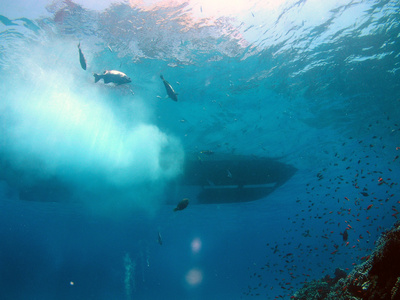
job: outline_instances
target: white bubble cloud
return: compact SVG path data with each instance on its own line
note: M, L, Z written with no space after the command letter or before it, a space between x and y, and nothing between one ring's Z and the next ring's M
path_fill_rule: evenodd
M2 85L0 89L3 99L0 103L0 128L2 132L0 139L0 163L3 167L1 178L17 188L22 188L53 179L71 191L75 198L95 199L107 197L125 204L132 202L145 208L154 206L157 201L149 198L156 197L155 186L162 188L163 184L180 173L183 160L183 150L178 140L162 131L150 122L151 108L145 101L129 93L129 87L107 87L101 84L94 84L91 74L80 69L76 44L60 41L50 46L38 46L30 49L29 55L22 56L1 75Z

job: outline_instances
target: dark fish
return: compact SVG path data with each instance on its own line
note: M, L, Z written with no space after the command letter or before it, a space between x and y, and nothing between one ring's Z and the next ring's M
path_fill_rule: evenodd
M83 70L86 70L87 66L86 60L82 51L80 47L80 43L78 44L79 54L79 58L81 66Z
M342 235L343 237L343 241L347 241L348 239L348 232L349 231L345 230Z
M168 96L173 100L176 101L178 101L177 96L178 95L174 90L170 84L164 79L163 75L160 75L160 77L163 81L165 87L167 91Z
M158 232L158 242L161 246L163 243L162 238L160 232Z
M174 211L182 210L186 208L187 207L189 203L189 199L188 198L184 198L184 199L180 201L176 207L175 209L174 207Z
M131 81L131 79L125 74L119 71L113 70L105 70L104 73L100 75L95 73L93 75L95 78L95 83L99 81L101 79L103 79L105 84L112 82L113 83L117 85L119 85L132 82Z

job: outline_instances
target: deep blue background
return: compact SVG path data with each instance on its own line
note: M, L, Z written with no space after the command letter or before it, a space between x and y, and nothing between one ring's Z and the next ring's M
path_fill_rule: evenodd
M371 252L379 235L396 221L399 207L400 142L399 17L396 1L365 1L352 5L331 2L325 7L313 7L322 17L316 21L309 9L310 1L290 1L270 13L260 7L250 12L241 27L237 20L221 19L213 24L201 19L193 25L183 22L191 19L191 11L200 10L196 5L146 8L116 4L104 10L94 11L73 3L61 1L45 8L47 15L31 17L32 21L16 19L17 6L8 6L0 25L2 46L0 54L2 87L1 130L8 133L0 137L1 166L17 165L23 174L15 181L4 170L0 187L0 299L249 299L260 294L258 298L271 299L281 296L287 300L306 281L333 274L337 267L349 270ZM170 183L163 176L133 196L139 207L127 203L125 191L132 193L124 184L115 196L101 184L107 182L113 165L106 156L100 166L87 164L83 153L87 152L83 138L72 139L72 149L82 144L83 150L63 161L51 171L71 185L76 197L73 201L61 201L57 194L46 202L23 201L18 197L23 188L47 172L33 157L46 160L46 147L33 151L34 147L49 142L45 127L27 145L13 135L26 119L10 119L29 102L51 95L55 90L77 97L80 106L101 104L119 120L117 134L143 122L178 140L186 154L208 150L221 153L274 157L297 168L297 172L290 180L268 197L253 202L218 205L189 205L185 210L173 213L174 204L181 199L163 199L163 186ZM105 69L118 69L132 77L132 84L116 87L93 83L92 72L100 72ZM177 103L166 99L160 73L170 82L179 94ZM88 61L89 69L86 73L79 66L76 44L79 39ZM126 291L126 254L134 266L130 297ZM49 123L54 129L55 136L72 136L78 132ZM197 285L189 285L186 275L193 269L203 276ZM45 117L44 107L37 105L38 111L27 112L26 118ZM63 153L65 144L56 142L51 146ZM196 239L202 243L196 254L191 245ZM159 185L161 195L145 194ZM347 246L341 234L347 228L349 235ZM17 98L19 91L35 100ZM153 141L154 136L145 136L143 142ZM158 233L162 234L163 244L158 243ZM100 129L103 120L96 120Z

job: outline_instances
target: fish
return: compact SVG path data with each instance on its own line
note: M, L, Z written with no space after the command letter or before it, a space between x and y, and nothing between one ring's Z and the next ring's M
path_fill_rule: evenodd
M174 207L174 212L176 211L185 209L188 205L189 203L189 199L187 198L185 198L179 202L176 207L175 209Z
M158 232L158 242L161 246L163 243L162 238L160 232Z
M131 80L125 73L115 70L106 70L101 75L94 73L93 74L93 75L95 79L95 83L99 81L101 79L103 79L105 84L107 84L111 82L117 85L119 85L132 82L131 81Z
M82 51L80 47L80 41L78 45L79 52L79 56L80 64L83 70L86 70L87 66L86 60Z
M163 81L165 87L168 95L172 100L177 101L178 101L177 96L178 95L174 90L172 86L164 79L163 75L160 75L160 77Z
M344 230L343 234L342 232L343 241L347 241L348 239L348 233L347 229L345 230Z

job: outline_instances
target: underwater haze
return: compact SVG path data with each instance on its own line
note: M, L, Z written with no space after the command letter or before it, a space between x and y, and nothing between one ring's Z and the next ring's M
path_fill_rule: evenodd
M336 267L348 272L370 254L379 235L397 221L400 207L400 16L398 0L357 0L239 0L235 1L187 0L102 0L28 1L0 1L0 300L37 299L158 299L162 300L289 299L306 282L334 274ZM115 76L107 75L106 70L118 71ZM94 73L103 77L96 83ZM192 159L196 168L188 170Z

